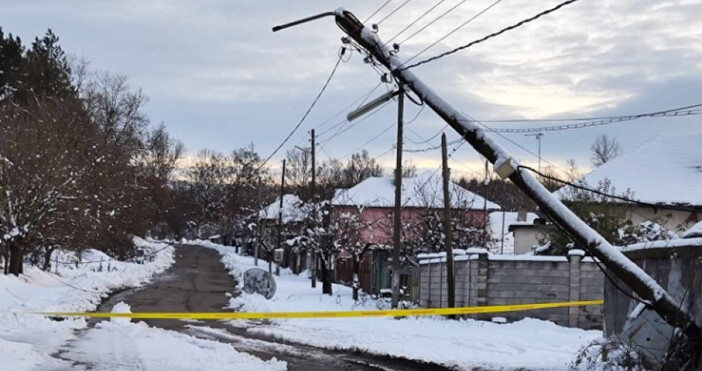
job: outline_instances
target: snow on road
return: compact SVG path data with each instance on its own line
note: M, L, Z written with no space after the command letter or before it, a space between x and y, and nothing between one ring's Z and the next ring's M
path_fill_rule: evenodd
M27 313L49 311L86 311L95 309L103 297L113 290L138 286L148 281L152 276L165 270L173 263L173 248L163 243L155 243L135 238L136 243L143 248L146 254L153 257L152 261L142 264L112 261L106 255L94 250L86 250L81 258L82 264L58 264L58 275L56 264L52 266L51 273L45 272L35 267L26 267L25 274L18 277L12 276L0 276L0 357L2 367L11 370L65 368L71 364L53 357L67 341L75 338L75 331L87 327L87 322L81 318L72 318L59 321L54 321L46 317ZM54 256L59 262L78 261L73 253L55 252Z
M286 370L287 364L276 360L265 361L245 353L238 352L230 345L211 340L201 339L173 331L150 327L146 323L116 322L104 321L99 323L85 335L73 342L68 352L61 354L63 358L87 364L97 363L98 369L107 371L112 370L166 370L170 371L189 370Z
M600 336L601 332L561 327L547 321L529 319L507 324L499 324L471 319L454 321L431 317L399 319L384 318L314 319L272 320L269 325L261 324L249 327L246 322L231 322L235 326L248 327L248 331L264 334L288 340L320 347L340 349L357 349L371 353L432 362L462 368L482 367L492 369L524 368L529 369L567 369L579 349ZM277 292L270 301L259 295L243 293L231 300L230 306L241 311L287 311L376 309L376 302L371 300L355 303L351 298L351 289L341 285L333 285L334 296L322 295L320 287L312 289L305 274L294 275L288 270L282 270L281 276L276 277ZM234 248L214 244L207 241L190 241L195 244L216 249L223 255L222 260L233 276L240 278L245 270L254 267L252 258L236 254ZM260 260L259 267L266 269L267 263Z

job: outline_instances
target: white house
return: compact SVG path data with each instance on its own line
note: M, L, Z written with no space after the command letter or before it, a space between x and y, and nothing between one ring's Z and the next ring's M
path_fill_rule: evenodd
M620 195L628 190L632 192L630 198L650 204L655 206L634 205L631 209L629 217L633 224L637 224L647 220L654 221L669 229L681 232L702 219L702 134L694 135L675 135L659 136L645 142L597 168L581 179L589 188L597 188L599 183L608 180L614 188L613 194ZM569 189L565 187L555 193L563 200L568 201Z
M522 254L532 252L535 245L538 245L543 238L545 225L536 213L521 210L518 212L512 212L494 211L489 214L489 226L492 242L492 252L502 254Z

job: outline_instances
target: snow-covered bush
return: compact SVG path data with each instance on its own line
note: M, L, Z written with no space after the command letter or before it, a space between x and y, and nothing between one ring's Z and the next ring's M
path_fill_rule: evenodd
M642 359L637 352L633 349L631 345L616 340L612 340L604 338L599 338L582 348L571 365L571 368L575 370L588 371L596 370L601 371L643 371L647 370Z

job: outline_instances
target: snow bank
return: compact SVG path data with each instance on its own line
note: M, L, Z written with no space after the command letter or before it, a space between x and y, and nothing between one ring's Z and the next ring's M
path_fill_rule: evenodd
M492 369L525 367L531 369L566 369L578 350L594 339L602 336L601 332L560 327L550 322L528 319L509 324L501 324L472 320L449 321L442 318L424 317L399 320L388 318L309 319L295 320L274 320L247 328L249 332L260 333L291 341L332 349L358 349L371 353L439 363L449 366L468 369L478 367ZM288 270L282 270L281 275L275 277L278 290L270 301L259 295L243 293L230 301L230 306L241 311L312 311L335 310L376 310L376 302L368 299L357 303L351 299L351 289L341 285L333 285L334 296L322 295L319 283L317 289L312 289L305 273L295 276ZM233 276L238 277L246 270L253 267L253 258L236 254L234 248L215 244L208 241L190 241L195 244L215 249L222 254L222 260ZM233 326L248 326L246 321L233 321ZM267 262L260 260L259 267L266 269Z
M145 322L131 323L118 323L105 321L99 323L84 336L71 343L71 348L61 356L72 361L90 364L99 359L99 370L128 370L132 369L147 370L261 370L286 370L287 363L275 360L265 361L245 353L238 352L230 345L210 340L202 339L172 331L150 327Z
M80 258L70 253L56 253L59 262L81 260L86 264L53 264L50 274L35 267L27 267L24 275L18 277L0 275L0 356L3 366L9 364L18 366L7 369L19 370L33 368L46 368L66 366L64 362L47 356L56 352L62 344L75 337L74 330L85 328L87 323L83 318L72 318L59 321L53 321L46 317L28 314L33 312L56 311L87 311L94 310L100 302L109 292L123 288L140 286L149 280L152 276L165 270L173 263L173 248L166 244L151 242L136 238L135 243L143 249L147 255L153 256L153 260L144 264L114 261L98 251L88 250ZM102 269L95 263L90 263L103 257Z

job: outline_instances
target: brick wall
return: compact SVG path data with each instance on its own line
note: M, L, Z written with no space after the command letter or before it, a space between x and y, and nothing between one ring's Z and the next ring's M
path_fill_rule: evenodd
M489 255L484 252L475 253L456 250L454 259L456 295L456 306L482 306L558 302L603 299L604 277L592 260L575 253L567 257L545 257L510 255ZM510 320L516 320L528 317L544 319L564 326L601 329L603 321L603 306L578 307L545 309L515 312L489 314L481 317L505 317ZM447 307L446 272L446 262L443 254L428 254L421 257L420 264L420 285L419 302L421 307Z

